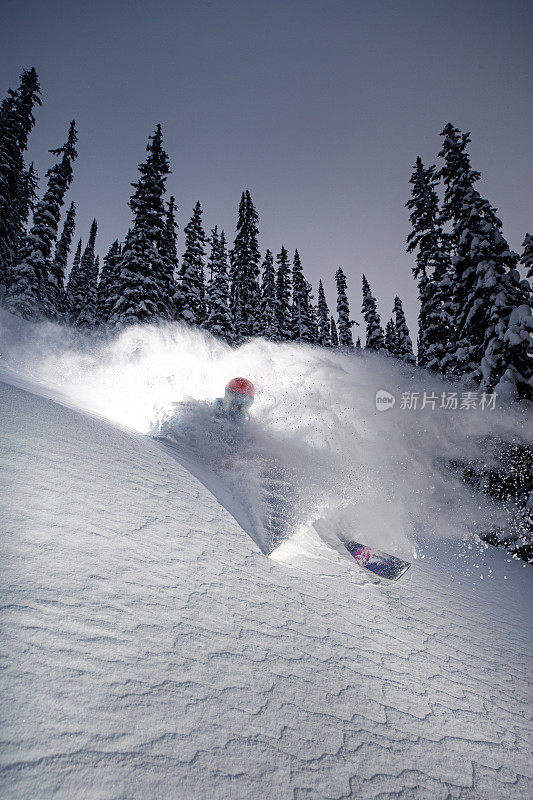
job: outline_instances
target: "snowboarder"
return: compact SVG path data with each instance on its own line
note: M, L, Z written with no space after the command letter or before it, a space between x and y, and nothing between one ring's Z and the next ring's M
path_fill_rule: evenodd
M216 418L225 418L238 423L245 423L249 418L248 410L254 402L255 389L250 380L241 377L230 380L225 389L225 394L223 398L216 398L213 404Z

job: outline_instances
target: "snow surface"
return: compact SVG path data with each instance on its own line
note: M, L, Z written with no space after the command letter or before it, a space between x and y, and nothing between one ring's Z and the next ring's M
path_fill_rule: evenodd
M372 400L376 388L413 388L417 373L376 358L354 359L307 348L252 343L234 352L185 329L131 329L112 342L76 341L53 326L31 326L3 316L1 384L2 675L1 798L182 798L186 800L270 798L367 798L438 799L529 798L532 793L531 724L532 568L462 536L474 519L496 514L438 468L440 458L475 452L477 439L488 430L526 434L530 420L521 411L449 416L402 411L376 412ZM252 451L239 466L209 456L202 430L194 429L196 448L157 441L144 434L172 414L172 402L190 395L201 407L233 373L251 376L261 390L254 411ZM295 482L294 535L268 559L253 504L262 501L253 448L303 479ZM396 583L380 582L344 555L337 531L414 560L412 568Z

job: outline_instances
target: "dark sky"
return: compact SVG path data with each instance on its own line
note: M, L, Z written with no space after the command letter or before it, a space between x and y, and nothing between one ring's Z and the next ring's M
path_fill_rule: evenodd
M259 213L262 249L298 248L308 277L316 285L323 276L330 306L335 306L333 276L338 264L347 272L353 316L361 321L361 274L365 272L377 296L383 323L389 318L395 293L403 296L414 339L417 310L416 289L410 271L413 258L405 253L410 168L419 153L427 164L437 161L441 130L448 121L472 133L471 159L483 177L477 187L499 210L510 245L519 251L525 232L533 230L532 82L533 3L516 0L381 1L357 0L115 0L84 2L49 0L1 0L0 95L4 96L24 67L36 66L44 95L29 153L42 174L52 162L46 151L63 143L70 120L75 117L79 131L78 156L71 195L78 205L78 234L86 240L93 215L99 222L98 250L102 256L114 238L123 238L131 219L127 203L148 136L161 121L173 172L166 184L179 203L179 252L183 252L183 229L198 198L202 203L207 231L216 223L233 239L238 201L243 187L249 188Z

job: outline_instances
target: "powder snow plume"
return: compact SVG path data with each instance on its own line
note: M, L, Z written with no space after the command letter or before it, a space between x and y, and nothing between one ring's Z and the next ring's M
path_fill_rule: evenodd
M30 389L142 433L154 432L159 419L174 412L182 402L205 404L222 395L228 379L238 376L248 377L257 387L252 426L254 444L297 476L298 497L296 526L314 523L326 531L334 528L347 536L408 556L415 554L417 537L463 536L505 521L501 511L492 502L463 485L447 466L454 460L487 460L484 443L488 437L527 441L532 422L530 412L521 406L463 410L434 409L403 410L399 401L403 392L433 393L437 398L454 388L432 374L375 354L343 354L321 348L254 339L235 350L205 333L180 324L132 326L113 335L76 332L53 323L28 323L2 312L0 316L0 363L5 375ZM376 391L385 390L396 396L396 405L385 413L376 409ZM253 468L246 478L253 485Z

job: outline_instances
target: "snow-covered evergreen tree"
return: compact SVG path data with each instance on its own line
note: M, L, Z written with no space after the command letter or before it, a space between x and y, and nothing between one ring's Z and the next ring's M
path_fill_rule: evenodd
M292 339L299 342L313 342L313 336L310 303L310 288L304 276L301 261L298 250L295 250L292 272L292 296L291 323Z
M193 325L202 325L206 320L207 315L205 277L206 236L202 224L202 209L199 200L195 206L190 220L184 230L186 247L182 259L176 295L176 308L178 317Z
M74 121L70 126L67 142L60 148L50 151L53 155L61 156L61 161L47 171L48 185L45 194L35 207L32 226L24 242L22 261L12 269L10 286L6 296L6 306L12 311L26 318L43 314L53 317L56 313L55 303L59 298L59 291L50 280L50 263L52 248L57 236L58 226L65 194L73 178L72 163L76 156L75 144L77 138Z
M227 246L224 230L219 235L217 226L211 231L211 253L209 262L212 273L209 283L209 314L205 326L210 332L224 339L229 343L234 343L235 335L229 304L229 283Z
M95 244L97 233L97 221L93 220L88 241L79 264L75 260L68 280L66 301L68 318L73 325L84 327L90 327L94 325L96 320L97 280L98 270L95 253Z
M523 252L520 260L526 271L526 277L532 279L533 279L533 235L531 234L527 233L522 244Z
M280 340L287 340L291 339L292 333L291 298L292 291L291 280L291 270L288 252L283 245L276 259L277 265L276 288L277 312L277 327L278 335Z
M454 250L453 262L455 269L455 326L458 333L457 347L453 359L453 371L468 383L481 383L482 390L489 391L495 389L508 397L532 397L531 336L533 325L531 316L529 283L521 280L517 269L518 257L509 247L501 232L502 225L493 206L473 187L481 175L472 169L466 148L471 139L449 123L442 133L444 138L441 156L446 160L441 172L446 188L442 217L452 225L451 239Z
M121 265L121 247L119 241L115 240L103 260L103 264L97 289L97 322L104 324L109 322L113 309L117 303L119 287L119 281Z
M377 303L371 292L370 286L364 274L362 280L363 295L362 313L366 323L366 336L365 349L377 351L385 351L385 346L384 333L381 324L380 317L377 311Z
M216 225L211 231L210 237L206 239L207 243L210 244L210 252L206 267L207 276L206 279L206 303L209 312L211 290L217 257L218 257L218 249L219 241L218 226Z
M489 326L485 339L487 343L481 363L482 382L481 389L485 391L493 391L505 400L515 400L521 398L533 399L533 316L531 306L531 289L527 280L521 280L517 269L512 269L507 273L499 276L499 292L494 295L494 301L489 313ZM494 279L490 272L486 278L489 283Z
M318 310L314 303L314 299L313 288L310 282L305 281L307 298L306 302L308 310L309 328L309 343L314 344L318 344L318 339L319 335L318 330Z
M160 307L159 312L162 317L170 319L176 319L175 297L176 291L176 280L178 272L177 239L177 223L175 218L176 210L175 197L171 196L167 206L161 247L160 251L162 259L160 278Z
M331 345L334 349L339 347L339 340L336 323L333 316L331 316L330 321L330 329Z
M272 341L278 341L278 321L276 287L276 279L273 256L272 252L267 248L262 266L261 298L260 305L260 335Z
M129 204L134 216L133 226L128 232L123 248L118 290L115 304L112 310L110 320L111 324L126 324L167 317L168 299L165 295L166 279L168 265L165 255L165 218L164 197L166 177L170 172L168 157L163 147L161 124L158 124L146 147L148 154L146 161L139 165L140 179L132 185L135 190Z
M395 329L397 345L396 356L402 360L415 365L416 361L414 354L413 348L401 300L397 295L394 301Z
M82 239L80 238L77 245L73 259L73 263L69 273L65 291L64 303L66 312L68 313L70 306L70 299L73 293L73 288L78 280L78 274L82 253Z
M28 138L35 122L33 111L35 105L41 105L39 84L35 68L23 71L20 77L20 86L16 91L10 90L0 106L0 298L10 282L11 270L15 264L20 262L19 245L24 236L26 223L33 193L36 185L36 178L33 166L27 169L24 163L24 153L27 148Z
M67 212L61 235L56 245L54 257L50 267L50 285L51 307L55 312L55 317L60 317L65 310L65 278L70 250L75 227L76 205L72 202Z
M350 318L350 313L347 292L347 283L343 270L339 267L335 275L337 290L337 310L338 328L339 346L351 349L353 348L353 341L351 329L354 323Z
M231 272L230 304L237 338L241 340L245 337L254 335L260 327L258 316L260 295L259 280L259 271L260 254L258 242L258 214L253 204L249 190L245 190L242 194L238 211L238 218L234 246L230 254Z
M318 290L317 313L317 325L318 331L317 342L322 346L328 347L332 345L331 337L330 314L326 299L322 282L320 279Z
M100 263L99 256L96 256L93 261L93 268L90 277L85 306L75 323L79 327L93 328L98 321L97 296L97 289L99 280L100 268Z
M24 250L27 234L28 222L31 214L33 215L37 198L38 176L32 162L28 168L24 171L21 178L19 191L15 207L11 209L13 218L17 222L13 229L12 252L10 267L12 273L14 266L22 262L24 255Z
M393 319L391 318L387 323L385 331L385 347L388 352L391 356L398 357L398 338L396 332L396 327Z
M411 210L410 219L413 228L407 239L407 252L417 251L413 274L418 283L420 306L418 330L418 365L442 373L447 373L450 358L455 348L453 324L453 273L449 251L449 240L443 231L440 219L439 201L436 189L438 178L435 165L425 168L419 156L411 174L412 196L406 205Z

